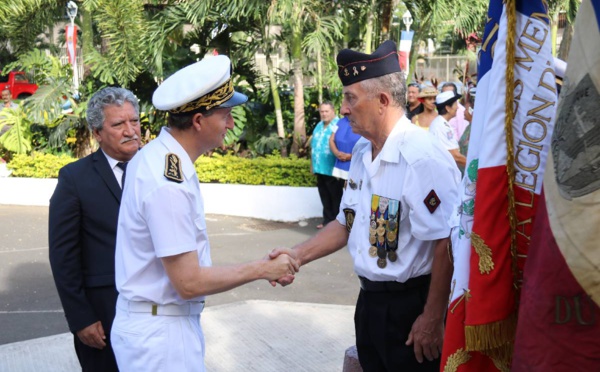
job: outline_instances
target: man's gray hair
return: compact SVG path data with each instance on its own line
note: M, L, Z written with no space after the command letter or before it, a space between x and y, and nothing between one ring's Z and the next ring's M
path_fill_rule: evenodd
M109 105L123 106L125 102L129 102L133 107L137 115L139 115L139 104L137 99L133 93L126 89L118 87L108 87L100 90L93 95L89 101L86 113L86 116L89 127L92 131L95 129L102 130L105 118L104 113L104 109Z
M386 92L390 94L394 105L403 108L406 106L406 85L403 71L393 73L374 78L368 79L361 81L362 87L367 93L369 97L373 97L381 92Z

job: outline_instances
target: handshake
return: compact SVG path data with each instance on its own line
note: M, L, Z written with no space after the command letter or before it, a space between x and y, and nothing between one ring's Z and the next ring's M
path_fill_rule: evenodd
M282 287L293 283L296 274L299 270L301 263L297 256L297 252L289 248L274 248L268 255L264 257L262 266L263 272L262 277L270 282L274 288L278 282Z

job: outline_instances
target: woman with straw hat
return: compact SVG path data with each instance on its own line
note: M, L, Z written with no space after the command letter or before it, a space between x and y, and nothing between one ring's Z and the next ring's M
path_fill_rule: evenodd
M438 93L436 88L432 87L426 87L419 93L418 98L423 104L424 108L423 112L417 115L412 118L412 123L428 131L431 123L438 115L435 103L435 99Z

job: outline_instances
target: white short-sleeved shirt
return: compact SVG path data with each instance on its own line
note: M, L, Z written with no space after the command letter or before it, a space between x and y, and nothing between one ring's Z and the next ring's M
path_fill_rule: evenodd
M362 137L353 149L353 157L337 220L341 224L346 225L346 212L351 209L355 214L348 241L348 248L353 260L356 274L374 281L393 281L404 282L408 279L431 273L434 241L451 235L449 221L456 204L460 174L449 152L441 147L428 133L413 125L404 115L395 126L377 157L373 161L371 143ZM378 268L377 258L369 255L370 244L369 239L371 208L373 195L396 200L400 203L397 259L394 263L388 260L385 268ZM440 204L432 213L427 207L426 201L433 190Z
M444 148L447 150L459 149L458 141L455 137L454 130L444 118L439 114L432 122L430 125L429 133L438 139Z
M120 295L131 301L149 301L159 304L181 304L188 302L179 296L171 283L161 262L161 258L197 250L200 266L211 266L210 249L206 228L202 197L196 172L190 157L179 143L172 137L167 128L163 128L158 138L151 142L138 152L128 165L126 186L123 192L118 222L115 263L116 285ZM176 154L180 158L183 179L180 183L165 178L165 160L168 153ZM202 296L188 301L200 301Z

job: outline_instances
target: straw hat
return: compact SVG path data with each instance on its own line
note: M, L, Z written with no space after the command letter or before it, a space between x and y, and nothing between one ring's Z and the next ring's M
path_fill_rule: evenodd
M417 97L420 98L426 98L431 97L435 98L438 94L438 92L436 88L432 87L424 87Z

